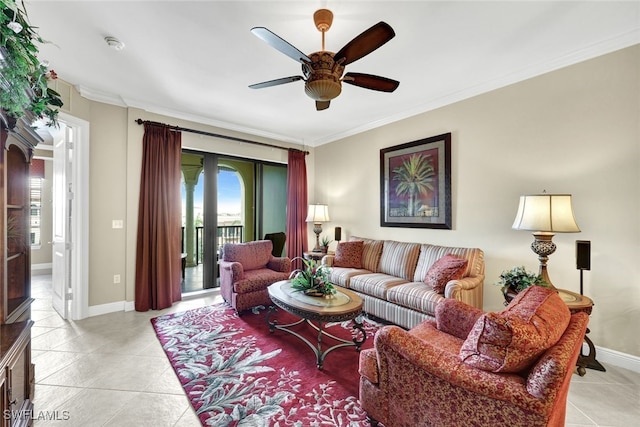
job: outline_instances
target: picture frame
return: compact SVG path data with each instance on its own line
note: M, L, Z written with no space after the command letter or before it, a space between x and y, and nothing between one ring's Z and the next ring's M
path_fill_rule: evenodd
M380 226L385 227L452 229L451 190L451 133L443 134L386 148L380 150Z

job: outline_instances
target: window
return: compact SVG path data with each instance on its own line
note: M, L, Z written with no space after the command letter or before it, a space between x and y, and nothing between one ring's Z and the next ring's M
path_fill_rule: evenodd
M41 209L42 205L41 201L42 187L42 178L36 177L30 177L30 240L31 246L35 246L39 247L41 244Z

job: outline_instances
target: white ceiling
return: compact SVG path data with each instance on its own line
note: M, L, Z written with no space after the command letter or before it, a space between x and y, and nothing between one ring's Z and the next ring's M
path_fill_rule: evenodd
M42 38L52 43L41 45L39 58L48 60L59 77L75 85L87 98L162 114L290 142L316 146L413 115L640 42L640 2L582 1L531 2L511 1L494 2L474 1L278 1L85 1L25 0L28 16ZM314 101L304 94L304 81L257 90L248 88L249 84L300 74L300 65L252 35L250 28L263 25L305 53L321 50L321 36L311 19L315 9L328 8L334 12L334 22L326 37L326 49L335 52L365 29L382 20L393 26L397 36L375 52L346 67L345 72L363 72L400 80L400 87L393 93L383 93L346 85L328 110L316 112ZM107 46L104 36L115 36L127 46L120 52Z

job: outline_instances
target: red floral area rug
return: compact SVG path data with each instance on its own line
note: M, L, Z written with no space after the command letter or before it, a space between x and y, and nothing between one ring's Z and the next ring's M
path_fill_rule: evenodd
M326 354L322 371L316 368L316 356L309 346L293 335L279 330L270 333L265 310L244 313L240 318L228 305L219 304L179 313L164 315L151 319L155 331L194 409L204 426L369 426L358 400L358 353L355 347L342 347ZM352 340L352 323L350 322L327 324L325 330L337 337ZM361 349L372 348L374 335L380 325L363 318L363 325L368 337ZM317 332L304 323L292 328L315 345L317 341ZM272 317L282 326L298 319L279 309ZM324 337L322 351L337 343Z

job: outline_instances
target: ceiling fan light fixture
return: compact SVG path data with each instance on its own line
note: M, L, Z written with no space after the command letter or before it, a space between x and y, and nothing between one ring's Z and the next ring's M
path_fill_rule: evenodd
M330 78L325 79L320 79L310 80L305 83L305 93L311 98L317 101L328 101L333 99L340 95L341 91L341 83L337 82Z

